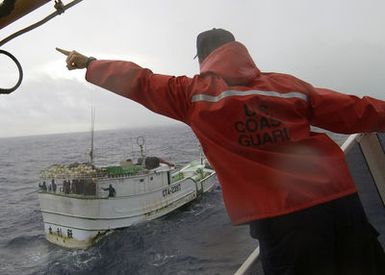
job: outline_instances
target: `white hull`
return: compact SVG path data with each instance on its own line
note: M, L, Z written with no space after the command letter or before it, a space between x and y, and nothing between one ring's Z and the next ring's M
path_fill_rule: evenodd
M205 179L194 173L185 173L190 171L187 166L187 171L183 172L185 177L171 183L169 171L162 169L141 177L113 178L98 180L97 196L70 195L57 192L39 192L39 198L44 224L44 228L47 240L61 246L73 248L85 248L93 244L109 230L127 227L134 224L160 217L194 200L203 193L211 190L215 184L213 178L214 172L205 173ZM100 189L111 184L115 187L117 196L113 197L106 196L106 192Z

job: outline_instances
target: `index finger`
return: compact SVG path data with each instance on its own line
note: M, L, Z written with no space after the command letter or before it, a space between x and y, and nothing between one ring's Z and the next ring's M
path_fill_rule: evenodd
M56 47L56 50L65 55L68 56L71 52L60 48Z

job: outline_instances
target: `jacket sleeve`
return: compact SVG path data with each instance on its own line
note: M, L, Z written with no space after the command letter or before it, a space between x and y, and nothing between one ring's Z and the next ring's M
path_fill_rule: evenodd
M87 67L86 80L115 93L133 100L141 104L147 108L155 112L180 121L186 122L189 104L187 91L192 79L184 76L178 77L156 74L148 69L143 68L133 62L101 60L95 60Z
M348 134L364 132L381 132L385 131L385 102L377 99L366 96L362 98L352 95L348 95L336 92L328 89L314 88L310 98L310 106L311 108L310 123L315 126L338 133Z

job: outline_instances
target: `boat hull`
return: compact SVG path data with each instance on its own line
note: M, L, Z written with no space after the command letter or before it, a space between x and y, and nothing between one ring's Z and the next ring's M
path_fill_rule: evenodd
M41 210L43 217L46 239L52 243L62 246L72 248L86 248L94 244L110 230L127 227L142 222L158 218L167 214L194 200L203 193L213 189L216 181L213 179L214 171L203 178L189 177L164 186L159 185L157 188L132 195L99 198L95 197L91 197L87 198L78 196L71 196L46 192L40 192L39 195ZM123 185L127 185L119 179L109 179L108 183L112 183L117 187L119 182Z

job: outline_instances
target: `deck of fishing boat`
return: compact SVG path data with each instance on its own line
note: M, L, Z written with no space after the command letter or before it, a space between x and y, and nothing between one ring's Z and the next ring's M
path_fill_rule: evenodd
M380 234L379 240L384 248L385 246L385 158L385 133L377 134L353 135L349 137L342 147L344 149L347 161L359 193L359 196L363 204L369 220ZM259 255L259 247L245 260L241 267L237 270L236 275L246 275L250 274L259 275L264 275L262 268Z

